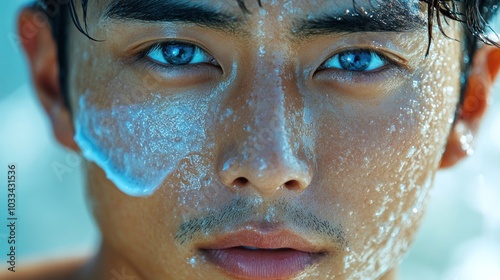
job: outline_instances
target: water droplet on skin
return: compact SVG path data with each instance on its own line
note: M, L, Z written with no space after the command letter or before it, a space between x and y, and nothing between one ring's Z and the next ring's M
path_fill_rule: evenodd
M364 159L365 164L371 163L370 162L370 158L367 156L365 156Z
M189 262L192 268L193 267L195 266L197 262L195 257L192 257L189 261Z
M258 171L263 171L267 168L267 164L265 162L261 162L263 163L259 166Z
M379 228L379 234L381 234L385 231L385 227L381 226Z
M389 222L390 220L391 222L395 220L395 214L393 213L391 213L389 218Z
M411 158L415 153L416 149L413 145L408 152L406 157L409 158Z
M264 46L260 46L259 49L259 56L262 57L266 54L266 52Z
M265 218L266 221L271 222L275 220L276 218L277 213L276 212L276 208L274 207L270 207L267 211Z
M462 150L466 152L468 156L469 156L473 155L474 151L474 137L471 131L467 128L465 124L461 122L459 122L455 127L456 132L462 135L460 136L459 140L461 145Z
M227 161L223 164L222 171L226 171L229 170L233 162L229 160Z

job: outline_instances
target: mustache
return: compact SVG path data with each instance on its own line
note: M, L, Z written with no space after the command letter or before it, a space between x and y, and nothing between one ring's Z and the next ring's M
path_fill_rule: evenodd
M261 218L256 220L269 224L276 223L283 223L290 227L298 230L307 234L312 234L325 238L329 242L337 245L338 249L344 251L348 246L346 235L341 224L335 225L328 221L320 218L314 214L300 207L295 206L283 199L275 202L268 206L264 219L262 219L262 211L258 211L259 205L249 198L240 198L234 199L219 210L212 210L202 216L190 219L182 223L175 235L175 240L182 245L195 241L210 235L229 231L247 222L255 221L257 217Z

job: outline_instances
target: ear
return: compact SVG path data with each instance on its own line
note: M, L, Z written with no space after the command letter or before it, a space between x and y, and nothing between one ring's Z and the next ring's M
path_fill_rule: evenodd
M44 13L32 8L25 8L21 12L18 18L18 30L21 40L22 47L27 55L28 61L30 65L32 77L37 95L45 111L49 117L55 137L62 145L73 150L78 150L78 147L73 139L74 131L73 125L69 108L65 105L64 100L59 82L59 71L56 42L53 38L50 25Z
M468 155L473 153L474 144L473 143L478 131L480 123L488 106L491 91L496 77L500 69L500 49L494 46L484 45L476 51L473 59L471 71L467 81L463 103L449 137L447 145L441 161L441 168L451 167Z

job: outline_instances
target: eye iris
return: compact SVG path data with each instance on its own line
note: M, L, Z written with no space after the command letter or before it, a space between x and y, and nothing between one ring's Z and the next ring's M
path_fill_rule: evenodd
M176 43L174 44L170 44L163 47L163 55L165 59L169 64L184 65L189 63L193 59L195 52L195 46L190 44Z
M354 50L352 51L347 51L339 54L339 59L340 65L343 69L351 71L362 71L368 68L372 60L372 55L370 52L361 50Z

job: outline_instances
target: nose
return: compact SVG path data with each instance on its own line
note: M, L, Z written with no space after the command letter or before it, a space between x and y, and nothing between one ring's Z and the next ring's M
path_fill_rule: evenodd
M301 193L310 185L312 177L312 168L306 156L303 133L303 126L300 115L304 111L303 103L294 81L286 81L279 76L277 72L271 71L259 79L245 83L250 88L242 87L231 97L233 104L239 104L232 109L238 114L235 121L231 122L225 135L229 135L219 167L219 175L223 184L234 190L251 188L264 197L273 197L283 193Z
M299 160L287 147L279 147L276 144L261 150L255 149L247 149L245 153L229 158L222 166L220 173L222 183L230 188L237 189L249 187L254 189L261 195L267 197L273 197L286 190L298 193L302 192L309 186L311 179L311 175L309 170L306 165Z

